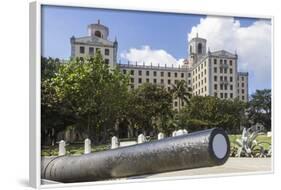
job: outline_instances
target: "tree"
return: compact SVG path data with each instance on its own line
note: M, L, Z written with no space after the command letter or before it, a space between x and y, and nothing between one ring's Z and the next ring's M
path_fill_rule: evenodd
M69 113L74 119L74 125L81 130L87 133L89 137L93 139L94 142L104 142L109 139L108 136L114 131L114 127L117 121L124 114L124 105L126 105L128 89L128 79L119 70L110 68L104 61L100 53L97 53L95 57L87 58L75 58L64 64L61 64L56 74L48 82L48 87L43 94L44 98L48 98L47 93L52 93L55 98L56 102L59 102L60 108L57 110L62 113ZM66 127L69 123L64 123L64 115L59 115L57 116L53 113L49 113L46 117L51 118L59 117L59 121ZM51 102L51 99L48 99L47 103Z
M62 99L59 98L56 92L54 82L53 84L53 79L56 75L62 65L58 59L46 58L42 57L41 60L41 135L42 139L41 140L42 144L50 144L55 145L57 133L61 131L65 130L66 126L73 124L75 120L75 116L70 113L68 109L64 109L66 106L66 102Z
M175 86L173 83L172 86L171 93L173 94L174 98L178 98L179 100L179 109L181 109L182 103L183 102L188 103L190 99L192 94L191 93L191 89L188 88L186 82L187 81L182 80L175 82Z
M255 124L258 123L262 124L266 129L266 130L270 131L271 129L271 90L269 89L265 89L263 90L255 90L257 91L253 94L251 96L249 103L248 115L250 120Z
M183 109L179 112L178 121L180 128L186 128L189 130L198 130L206 128L218 127L223 128L231 132L238 132L240 124L244 118L244 114L245 104L237 99L231 100L222 100L216 97L209 96L203 97L205 96L193 96L190 101L190 104Z
M172 95L162 86L154 84L146 83L136 89L132 91L129 101L130 108L128 110L128 118L130 118L131 123L135 124L139 130L141 130L145 135L149 132L160 131L164 130L166 126L166 122L172 114Z

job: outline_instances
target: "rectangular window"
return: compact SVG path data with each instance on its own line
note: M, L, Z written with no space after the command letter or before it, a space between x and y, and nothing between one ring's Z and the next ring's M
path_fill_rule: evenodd
M155 85L157 83L157 79L155 79L153 81Z
M126 74L126 70L123 70L123 74Z
M226 92L225 94L225 98L228 98L228 94Z
M227 85L225 83L225 90L227 90Z
M231 67L232 65L232 60L229 61L230 65Z
M245 100L245 98L246 97L242 96L242 100Z
M233 98L233 93L230 93L230 98Z
M214 59L214 63L216 66L217 62L217 59Z
M149 76L149 71L146 71L146 76Z
M142 70L139 70L138 73L140 77L142 74Z
M233 80L232 76L231 78L230 76L230 82L234 81Z
M244 81L244 77L242 75L242 81Z
M220 58L220 64L224 63L223 62L222 58L221 60Z
M89 54L92 55L94 54L94 48L93 47L89 47Z
M134 78L131 78L131 83L134 83Z
M181 77L184 78L184 73L181 73Z
M230 74L234 73L233 72L232 68L230 68Z
M176 102L175 100L174 105L176 108L178 104L177 105L177 101Z
M242 94L244 94L244 89L242 89Z
M206 68L204 71L204 74L206 74Z
M134 75L134 70L132 70L130 71L131 75Z
M217 76L214 76L214 81L217 81Z
M227 81L227 76L224 76L224 81Z
M230 90L233 90L233 85L230 85Z
M227 68L224 68L224 73L227 73Z
M188 77L191 77L191 73L188 73Z
M168 84L172 83L171 82L170 78L169 80L168 78Z
M164 80L162 78L161 80L161 84L164 84Z
M174 76L177 77L177 73L175 71Z
M220 98L223 98L223 93L220 93Z
M214 84L214 89L217 90L217 84Z
M188 80L188 84L190 85L191 84L191 80Z
M217 97L217 93L215 91L214 96Z
M138 84L139 82L141 85L142 81L142 78L139 78L138 80Z
M154 76L157 76L157 72L155 70L153 73Z
M171 75L170 71L169 73L168 71L168 77L172 76Z
M161 77L165 76L164 75L164 72L161 72Z
M223 85L221 83L220 88L220 90L223 90Z
M224 64L227 64L227 60L224 60Z
M223 73L223 68L220 68L220 73Z
M110 53L109 49L105 49L105 50L104 54L107 55L109 55L109 51Z
M220 76L220 81L223 81L223 76Z
M217 73L217 67L214 67L214 73Z
M80 54L84 54L85 52L85 47L84 46L80 46Z
M240 84L243 86L241 87L244 87L244 83Z
M148 79L147 77L146 82L149 83L149 78Z

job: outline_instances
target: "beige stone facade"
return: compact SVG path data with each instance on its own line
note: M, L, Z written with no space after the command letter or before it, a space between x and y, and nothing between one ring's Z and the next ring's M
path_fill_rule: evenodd
M71 37L71 43L72 51L71 55L74 57L93 56L96 51L101 51L102 54L107 63L114 67L119 67L122 73L130 75L131 88L137 88L145 82L162 85L168 89L172 88L173 83L175 85L177 81L184 80L192 90L193 95L206 96L215 96L222 99L231 99L238 98L243 101L248 101L248 72L238 72L238 55L223 50L210 52L206 47L207 39L199 38L198 35L189 42L188 50L189 57L184 62L183 66L179 67L148 66L140 63L133 63L121 64L116 62L118 44L116 40L112 42L107 39L109 31L107 27L102 25L99 22L88 26L88 30L89 36L80 38ZM173 105L175 109L178 109L185 104L179 105L179 101L175 98Z
M118 44L117 39L113 42L109 40L108 41L108 36L109 32L108 28L100 23L100 21L99 20L97 24L92 24L88 26L88 36L82 37L71 37L70 41L71 45L71 57L82 57L93 56L99 51L103 57L107 65L108 63L112 68L115 67L116 63Z

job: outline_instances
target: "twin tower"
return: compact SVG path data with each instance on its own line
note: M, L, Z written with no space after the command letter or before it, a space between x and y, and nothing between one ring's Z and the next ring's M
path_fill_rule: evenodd
M202 57L206 55L206 39L200 38L199 39L198 34L197 32L196 38L192 38L189 42L188 52L189 58L189 63L192 65L198 62Z

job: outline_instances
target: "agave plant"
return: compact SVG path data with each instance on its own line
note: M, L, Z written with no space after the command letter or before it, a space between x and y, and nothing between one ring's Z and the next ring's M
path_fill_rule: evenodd
M238 145L238 149L236 155L234 156L239 157L243 156L248 157L264 157L271 156L271 150L267 151L265 150L264 146L265 144L269 144L270 146L270 143L264 142L259 142L256 140L257 136L262 132L258 130L254 130L254 128L252 127L247 129L245 128L244 128L240 139L236 139L235 143Z

